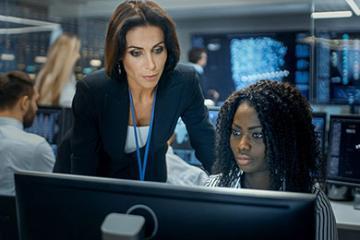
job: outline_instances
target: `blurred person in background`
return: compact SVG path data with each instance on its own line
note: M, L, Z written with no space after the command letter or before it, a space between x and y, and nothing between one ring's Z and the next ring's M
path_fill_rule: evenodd
M58 37L56 41L50 47L47 55L47 59L45 63L42 67L36 78L36 88L38 91L40 96L38 101L39 105L47 105L56 106L71 107L72 101L75 94L76 85L76 81L74 73L74 67L80 56L80 40L74 35L64 33Z
M204 72L204 69L207 64L208 56L206 50L203 48L194 47L189 50L188 55L188 60L193 67L194 67L196 71L199 76L199 81L202 91L203 94L206 100L207 105L211 106L212 105L216 105L217 102L220 96L218 92L214 89L209 89L208 84L209 84L207 80L206 76ZM211 102L207 100L211 100L213 102Z
M34 82L23 72L15 71L0 75L0 164L0 194L5 195L15 195L14 176L15 170L29 170L51 172L53 168L55 160L54 153L50 146L44 138L37 135L25 132L23 129L32 125L37 109L37 100L39 95L34 87Z

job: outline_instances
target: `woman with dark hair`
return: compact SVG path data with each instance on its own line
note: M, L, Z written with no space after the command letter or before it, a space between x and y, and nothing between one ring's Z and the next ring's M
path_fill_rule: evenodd
M208 120L207 112L195 72L191 67L177 65L179 58L180 50L173 20L155 3L151 1L125 1L119 5L112 15L108 28L105 46L105 70L101 70L90 75L85 80L78 83L76 94L73 101L74 125L71 141L71 172L77 174L157 181L166 181L166 172L165 155L167 148L167 141L173 133L179 117L186 123L192 145L198 157L206 170L210 171L214 155L214 130Z
M313 193L317 196L316 211L317 239L337 239L336 223L329 200L319 187L324 183L323 165L320 159L319 149L312 122L312 114L310 105L300 92L289 84L263 80L234 93L226 100L219 113L216 129L217 133L216 158L213 169L217 175L211 175L206 184L208 186L216 186L236 188L243 188L286 191L308 193Z

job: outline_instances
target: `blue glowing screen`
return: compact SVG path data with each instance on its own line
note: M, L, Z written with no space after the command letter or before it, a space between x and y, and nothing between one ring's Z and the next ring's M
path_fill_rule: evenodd
M342 33L329 32L325 33L318 33L317 39L315 60L316 64L315 69L315 98L317 102L329 104L329 103L348 104L360 104L360 33L348 32L350 33Z
M224 101L233 91L237 90L263 79L292 82L300 91L303 95L309 98L310 72L310 46L304 40L309 34L301 32L279 32L277 33L248 33L200 34L192 34L192 45L195 47L201 47L206 49L208 56L208 60L205 69L205 82L204 84L206 89L215 89L220 95L220 101Z

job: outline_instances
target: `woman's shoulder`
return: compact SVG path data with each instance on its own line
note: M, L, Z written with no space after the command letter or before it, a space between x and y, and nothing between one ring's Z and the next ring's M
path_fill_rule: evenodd
M104 85L107 81L105 80L110 80L110 79L107 75L104 69L100 69L100 70L95 71L85 77L82 81L83 82L88 85L93 86L93 85L100 86Z
M215 175L210 175L206 180L204 183L204 186L211 187L217 187L219 185L221 176L222 176L221 174L217 174Z
M316 198L315 212L316 214L316 230L317 228L316 236L317 234L316 239L319 240L334 240L338 239L338 235L337 231L336 220L331 204L327 196L323 190L321 189L319 185L315 185L312 190L312 193L315 194Z
M178 80L186 82L191 82L191 80L195 79L196 75L195 69L191 66L187 64L178 64L175 68L171 73L171 77Z
M182 93L190 94L193 92L190 90L194 89L194 85L196 84L197 80L196 76L195 71L192 67L184 64L178 64L175 68L175 69L167 73L163 76L161 81L159 83L159 89L167 89L167 90L171 89L175 90L176 95L177 94ZM181 89L183 90L178 90Z
M315 194L318 198L318 196L320 197L327 198L327 196L321 187L318 183L315 183L312 188L312 193Z
M196 73L194 67L192 66L193 65L180 63L175 67L174 72L176 72L184 74L194 74Z
M124 91L124 89L128 89L126 87L126 83L113 78L114 77L109 77L106 73L104 69L100 69L100 70L95 71L88 75L82 80L78 81L77 86L78 84L77 88L88 89L88 91L94 92L97 95L101 96L102 94L103 93L115 91L119 91L120 88L121 90L120 91Z
M312 189L312 193L316 196L316 204L318 209L321 208L327 209L331 209L331 206L330 201L327 196L325 192L323 191L319 185L314 185Z

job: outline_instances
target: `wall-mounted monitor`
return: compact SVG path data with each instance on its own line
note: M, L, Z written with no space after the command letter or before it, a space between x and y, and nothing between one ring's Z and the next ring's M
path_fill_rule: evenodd
M324 32L316 34L315 61L315 84L314 88L315 92L314 100L318 103L329 104L360 104L360 32Z
M205 88L217 90L220 94L220 100L223 101L235 90L240 89L258 81L265 79L291 82L307 97L309 97L310 61L310 46L303 40L309 35L304 32L270 32L268 33L230 33L208 34L200 33L192 35L192 46L206 48L208 55L208 61L205 70Z

